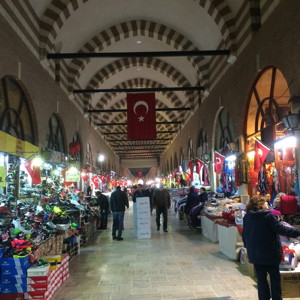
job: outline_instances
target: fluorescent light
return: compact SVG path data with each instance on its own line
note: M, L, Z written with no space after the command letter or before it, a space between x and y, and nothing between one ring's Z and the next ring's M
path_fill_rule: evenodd
M248 159L253 160L254 160L255 152L256 151L251 151L247 153Z
M75 173L79 170L78 169L74 167L71 167L69 170L69 172L74 174Z
M236 159L236 155L234 154L231 155L225 158L226 161L229 161L234 162Z
M43 164L43 160L41 158L37 157L32 160L32 165L35 166L39 167Z
M275 148L283 148L294 147L295 149L296 145L296 137L294 136L289 136L284 138L283 138L275 142L274 145Z

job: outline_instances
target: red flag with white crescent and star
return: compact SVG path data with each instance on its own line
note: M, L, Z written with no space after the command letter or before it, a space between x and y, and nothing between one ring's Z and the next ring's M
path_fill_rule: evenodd
M220 174L222 171L223 165L225 161L225 156L222 155L216 151L215 150L214 159L214 169L217 174Z
M260 141L261 140L255 139L255 148L254 165L254 170L257 171L259 170L265 160L267 156L270 151L271 150Z
M201 160L198 158L195 159L196 167L196 173L200 175L200 172L202 168L205 163Z
M155 102L155 93L138 93L136 94L127 94L127 139L132 140L152 139L156 139L156 125Z

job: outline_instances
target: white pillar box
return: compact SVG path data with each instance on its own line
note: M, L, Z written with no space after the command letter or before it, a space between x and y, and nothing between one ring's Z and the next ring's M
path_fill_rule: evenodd
M151 218L150 205L150 201L149 197L137 197L136 199L136 203L134 203L134 226L135 236L139 239L147 239L151 238Z

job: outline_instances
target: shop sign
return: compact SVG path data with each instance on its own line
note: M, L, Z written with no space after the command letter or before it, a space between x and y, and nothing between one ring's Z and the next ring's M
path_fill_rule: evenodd
M64 181L69 182L79 182L80 180L80 172L78 171L66 171L66 180Z
M21 140L2 131L0 131L0 152L3 152L29 159L34 153L38 153L40 149L36 146L28 142L24 141Z
M0 166L0 187L6 187L6 167L4 166Z
M50 151L50 158L49 160L53 162L63 162L63 158L64 154L60 152L54 151Z

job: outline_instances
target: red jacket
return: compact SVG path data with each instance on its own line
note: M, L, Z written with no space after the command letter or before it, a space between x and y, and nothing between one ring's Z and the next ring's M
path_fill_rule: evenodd
M297 212L298 207L297 203L297 199L296 196L284 195L283 195L280 197L281 201L278 208L277 209L284 215L295 215Z

